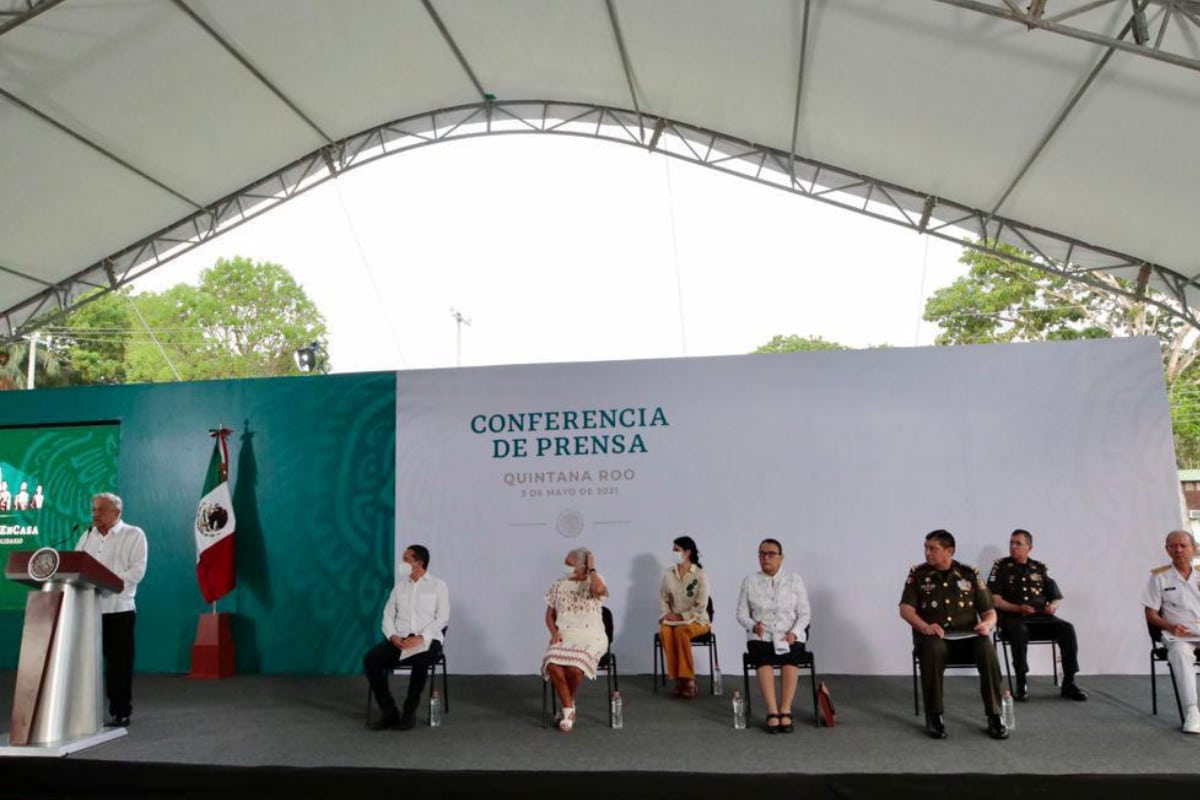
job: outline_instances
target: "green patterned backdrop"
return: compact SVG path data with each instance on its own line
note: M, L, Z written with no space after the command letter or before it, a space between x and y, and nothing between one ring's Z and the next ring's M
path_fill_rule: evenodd
M112 490L117 484L119 424L0 427L0 563L7 563L9 551L35 549L45 546L71 549L89 520L91 495ZM22 585L5 581L0 586L0 611L23 609L27 590ZM18 502L22 488L26 496L24 503ZM40 502L31 502L41 488Z
M148 573L138 590L137 671L187 672L198 613L206 610L194 574L195 552L191 527L211 451L208 429L222 423L236 432L230 437L231 477L237 523L238 588L218 603L218 610L233 612L240 672L327 674L359 672L362 653L378 638L378 617L392 583L394 498L395 373L366 374L72 389L0 392L0 425L32 425L107 420L120 422L117 491L125 501L125 520L145 528L150 547ZM0 668L15 668L19 646L21 612L0 610ZM87 520L90 506L81 495L78 508L63 511Z

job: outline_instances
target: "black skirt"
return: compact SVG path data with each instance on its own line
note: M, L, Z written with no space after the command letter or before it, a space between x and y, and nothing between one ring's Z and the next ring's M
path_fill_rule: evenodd
M807 657L805 643L798 641L790 645L789 653L775 653L774 642L752 641L747 641L747 661L752 667L790 665L799 667L806 663Z

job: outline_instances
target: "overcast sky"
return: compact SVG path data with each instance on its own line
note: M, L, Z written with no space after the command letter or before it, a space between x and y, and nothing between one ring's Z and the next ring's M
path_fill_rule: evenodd
M455 308L471 321L461 329L461 365L473 365L738 354L748 352L777 334L818 335L850 345L931 345L937 329L919 321L926 296L962 273L958 246L774 189L626 146L550 135L497 137L440 144L384 159L346 174L175 260L136 283L135 292L191 281L219 257L239 256L279 263L292 273L324 314L330 330L330 349L334 372L451 367L457 362Z

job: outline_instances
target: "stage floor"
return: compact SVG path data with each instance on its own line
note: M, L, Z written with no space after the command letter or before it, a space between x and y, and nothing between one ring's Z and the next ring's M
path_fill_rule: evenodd
M1181 735L1171 687L1165 677L1159 680L1159 716L1151 716L1148 676L1099 676L1080 679L1092 698L1084 704L1061 699L1047 676L1031 680L1031 702L1017 704L1017 725L1008 742L987 738L975 677L948 676L946 718L951 738L938 742L924 737L921 718L914 715L909 677L822 676L831 688L838 712L837 728L814 728L805 682L792 735L767 735L762 729L762 703L756 704L751 728L733 731L730 694L742 676L726 676L725 696L684 701L652 691L649 675L622 676L625 728L609 730L602 680L584 685L579 704L581 719L570 735L541 727L541 684L536 676L450 676L450 710L439 729L419 724L413 731L368 731L364 725L366 681L353 677L240 676L224 681L194 681L175 675L138 675L135 680L135 709L128 736L40 767L30 759L0 761L0 772L20 761L20 780L34 781L21 792L10 782L0 780L0 795L39 796L37 787L52 788L51 775L113 775L109 768L154 765L167 769L248 767L325 768L344 774L356 770L417 770L444 773L538 773L573 783L591 773L656 773L668 784L680 777L660 773L689 773L692 779L710 775L708 789L724 783L720 776L876 776L907 776L921 786L921 776L973 775L987 786L988 776L1144 776L1178 776L1193 792L1200 783L1200 736ZM11 699L13 673L0 674L0 693ZM394 690L402 690L406 677L393 678Z

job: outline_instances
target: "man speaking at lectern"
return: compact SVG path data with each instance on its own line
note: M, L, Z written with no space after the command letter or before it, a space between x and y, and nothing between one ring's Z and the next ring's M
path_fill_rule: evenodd
M147 543L144 531L140 528L124 523L121 518L123 503L120 497L109 492L94 495L92 502L92 527L80 538L75 550L87 552L124 582L124 589L119 593L102 591L97 600L102 616L102 648L104 660L105 691L108 701L110 718L107 725L122 727L129 725L132 708L131 698L134 652L135 597L137 586L143 578L147 567Z

